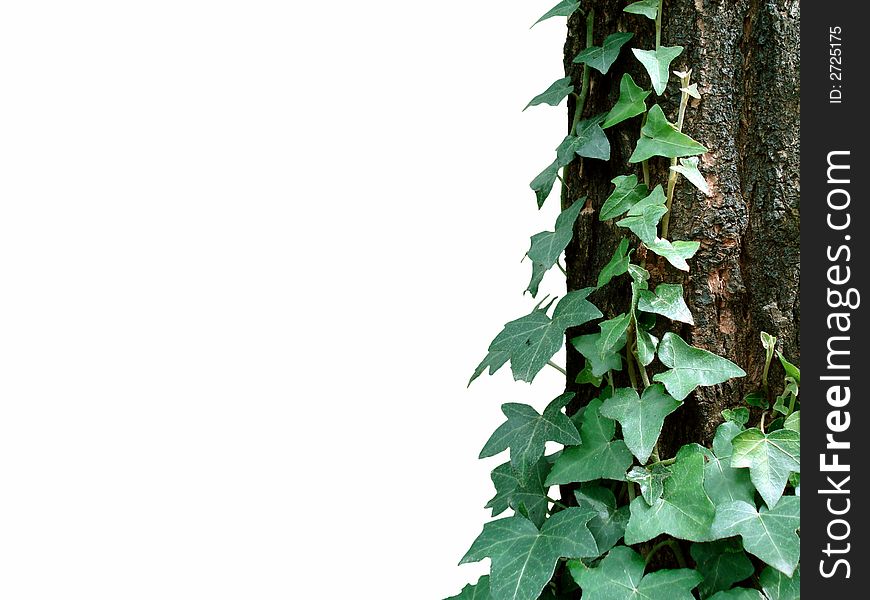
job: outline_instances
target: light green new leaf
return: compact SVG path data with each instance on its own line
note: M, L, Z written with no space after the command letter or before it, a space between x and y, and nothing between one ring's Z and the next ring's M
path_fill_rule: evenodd
M733 449L731 464L734 468L749 467L751 480L769 508L774 508L780 499L791 472L800 472L800 434L789 429L782 429L765 434L756 427L739 433L732 441Z
M537 295L539 285L545 273L554 266L572 238L574 224L585 203L586 198L582 197L560 213L555 222L555 231L546 231L538 233L531 237L531 244L527 256L532 260L532 273L531 280L527 288L533 297Z
M481 576L476 584L467 584L458 595L445 599L448 600L490 600L490 575Z
M788 416L785 420L783 427L790 430L800 433L800 411L796 411Z
M644 90L635 83L630 74L625 73L620 82L620 95L616 104L608 113L602 126L605 129L611 127L628 119L646 112L646 106L645 99L651 92L647 90Z
M548 511L547 488L544 483L551 467L550 463L546 458L542 458L533 466L529 479L522 482L510 462L504 463L492 471L490 477L496 489L496 494L487 504L484 508L491 508L493 518L511 507L516 513L523 506L529 519L538 527L542 525Z
M658 12L658 8L660 0L640 0L633 3L624 8L624 12L629 13L642 15L652 20L656 19Z
M707 152L707 148L681 132L667 120L660 106L656 104L649 110L646 123L641 131L641 136L635 150L629 159L629 163L637 163L655 156L674 158L698 155Z
M594 539L586 524L597 514L590 508L571 507L550 516L539 531L531 521L519 515L487 523L460 563L477 562L489 556L492 562L490 577L490 594L493 600L536 600L552 576L559 558L597 557L598 550Z
M657 338L641 327L638 327L636 331L637 337L637 357L643 366L647 366L653 361L659 341Z
M793 496L784 496L772 510L763 506L759 512L752 504L741 501L731 502L718 506L712 529L714 535L718 538L740 535L746 550L791 578L800 558L800 540L796 532L800 525L800 498Z
M739 500L751 503L754 499L755 489L750 479L747 470L732 467L731 463L733 450L732 441L742 430L742 426L732 421L726 421L717 428L714 438L712 451L703 449L708 461L705 467L705 475L704 486L708 495L714 503L718 505L727 502Z
M587 364L593 377L601 377L611 370L618 371L622 369L622 359L617 349L606 352L602 352L601 333L595 333L576 337L571 340L572 345L586 358ZM621 342L620 348L625 344L624 338Z
M681 403L666 393L664 387L659 384L653 384L644 390L642 397L632 388L620 388L614 391L612 396L605 400L600 410L601 415L615 420L620 423L625 444L642 465L646 463L649 458L661 432L665 417L680 407Z
M665 90L670 74L670 65L673 60L682 53L684 47L678 46L669 47L667 46L662 46L655 50L641 50L633 48L632 51L636 57L643 65L650 77L652 85L657 95L661 95Z
M642 183L638 183L637 175L631 175L627 176L617 176L611 182L616 186L614 190L605 201L600 211L599 220L603 221L620 216L649 194L649 189Z
M636 497L630 504L631 515L625 534L625 543L631 545L649 540L663 533L676 537L692 541L710 541L710 529L715 513L715 507L703 488L704 470L704 458L699 446L688 445L681 448L676 457L676 461L669 468L671 475L664 483L664 494L651 506L641 497Z
M490 457L510 448L510 462L520 481L525 483L531 478L535 465L543 455L546 441L553 441L567 445L581 443L580 435L572 421L561 411L574 396L573 391L561 395L552 401L545 409L542 415L526 404L508 403L502 405L502 411L507 418L506 422L499 426L489 439L480 453L479 458Z
M735 377L742 377L747 374L739 367L729 360L702 349L691 346L674 333L666 332L658 348L659 359L670 370L655 375L654 380L663 383L671 395L678 400L684 400L697 386L708 386L718 384Z
M699 160L697 156L680 159L679 164L670 167L671 170L681 174L694 186L707 196L711 196L711 192L705 179L698 169Z
M654 465L650 468L636 466L632 467L625 476L627 480L638 484L640 488L642 497L646 500L647 504L651 506L663 496L664 488L664 482L670 475L670 471L665 467L661 465Z
M594 483L582 485L574 494L579 508L588 506L596 511L596 515L587 525L596 541L600 554L607 552L623 537L629 514L627 505L617 508L617 502L613 493L610 489Z
M586 383L590 384L596 387L600 387L603 382L603 376L595 376L592 372L592 366L588 361L584 361L584 367L578 374L575 379L575 383L583 384Z
M793 378L799 386L800 384L800 369L796 366L787 360L781 353L777 351L777 356L785 371L786 375Z
M764 596L758 590L750 588L742 588L742 587L719 592L710 597L709 600L765 600Z
M657 185L647 196L636 203L629 210L627 216L616 223L619 226L628 228L632 231L645 243L652 243L657 239L657 230L659 222L667 210L665 206L666 198L661 186Z
M630 259L630 252L628 251L629 243L627 239L623 238L606 266L600 271L597 282L597 289L603 287L614 278L627 272Z
M615 431L615 422L598 414L602 403L600 399L594 399L586 407L581 417L580 433L583 445L565 448L557 458L546 481L546 485L552 485L591 481L597 479L624 480L625 473L632 462L632 455L622 440L613 438Z
M760 584L766 596L767 600L800 600L800 567L796 568L791 578L787 577L779 571L770 567L766 567L762 572L760 578Z
M720 591L729 589L732 585L749 577L754 573L754 568L750 560L743 550L741 544L733 538L706 543L694 543L689 551L696 564L695 569L705 578L698 588L701 597L705 598Z
M539 210L551 192L554 184L558 176L558 172L561 167L558 158L547 167L530 182L530 188L535 192L538 206Z
M661 238L657 238L650 243L646 243L648 249L656 254L665 258L672 265L676 268L685 271L689 271L689 267L686 261L694 255L700 247L700 243L696 241L685 241L679 240L672 242Z
M569 16L579 8L582 2L575 0L562 0L539 18L532 26L551 18L561 16Z
M602 74L606 74L619 55L622 46L630 40L634 34L630 32L612 33L606 37L603 46L592 46L581 51L573 60L574 63L583 63L597 70Z
M555 81L543 92L532 99L523 110L527 109L528 107L543 104L547 104L551 106L558 106L568 95L574 91L574 87L569 76Z
M611 149L609 141L601 126L604 117L600 115L592 118L582 120L576 124L574 134L566 136L557 149L557 161L560 166L566 166L577 156L605 160L609 160Z
M662 315L672 320L690 324L694 324L692 315L683 297L683 290L682 285L662 283L657 286L654 292L643 290L639 292L638 301L638 310Z
M691 590L701 581L701 577L696 571L689 569L663 569L644 575L645 562L642 556L626 546L620 546L612 549L597 567L583 570L577 569L571 572L583 592L583 600L695 600Z

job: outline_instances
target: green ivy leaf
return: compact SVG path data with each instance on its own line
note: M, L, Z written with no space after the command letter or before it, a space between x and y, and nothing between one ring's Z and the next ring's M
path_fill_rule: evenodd
M601 415L620 422L625 443L641 464L646 463L649 458L661 432L665 417L680 407L681 403L666 393L664 387L659 384L653 384L644 390L642 397L632 388L617 388L611 397L605 400L600 410Z
M532 180L530 187L535 193L539 210L541 208L551 192L558 175L558 172L561 167L558 158Z
M777 356L785 371L786 375L793 378L799 386L800 384L800 369L796 366L787 360L781 353L777 351Z
M574 87L569 76L555 81L543 92L532 99L523 110L525 110L529 107L543 104L547 104L551 106L558 106L568 95L574 91Z
M605 39L603 46L591 46L581 51L573 60L574 63L583 63L597 70L602 74L606 74L619 55L622 46L630 40L634 34L630 32L621 32L608 35Z
M490 575L481 576L475 585L467 584L458 595L445 599L448 600L490 600Z
M632 51L636 57L643 65L650 77L652 85L657 95L661 95L665 90L670 74L670 65L673 60L682 53L684 47L678 46L669 47L667 46L662 46L655 50L641 50L633 48Z
M614 253L607 265L600 271L597 282L597 288L599 289L607 284L614 278L627 272L630 259L630 253L628 252L629 242L623 237Z
M763 506L759 512L752 504L741 501L731 502L718 506L712 529L717 538L740 535L746 550L791 578L800 558L800 540L796 532L800 525L800 498L793 496L784 496L774 508L768 509Z
M763 392L757 390L747 394L743 397L743 401L747 406L765 409L769 408L769 403Z
M554 17L563 16L567 17L574 13L580 6L582 2L575 0L562 0L539 18L532 26L533 27L539 23Z
M615 223L619 226L628 228L632 231L645 243L653 243L657 238L657 228L660 220L667 211L665 206L666 198L661 186L657 185L650 194L633 205L629 210L627 216Z
M766 600L758 590L747 588L734 588L726 591L720 591L708 599L710 600Z
M626 479L639 485L642 497L651 506L662 497L664 490L664 481L670 476L670 472L666 467L659 465L654 465L650 468L636 466L632 467L626 475Z
M556 513L547 520L540 530L529 520L519 515L487 523L460 563L477 562L489 556L492 562L490 577L490 592L493 600L536 600L551 577L560 558L584 557L598 556L598 550L594 539L586 524L596 513L590 508L571 507Z
M612 490L597 484L584 484L574 492L578 507L589 507L596 511L596 516L586 524L596 541L600 554L607 552L623 537L629 514L627 505L617 508L617 502Z
M640 0L633 3L624 8L624 12L629 13L642 15L652 20L657 19L659 0Z
M600 387L603 381L603 377L601 376L596 377L592 372L592 365L587 361L585 361L583 370L579 373L575 379L575 383L583 384L586 383L590 384L596 387Z
M515 403L502 404L502 411L508 420L497 428L480 452L479 459L490 457L510 448L511 464L521 482L530 480L535 465L543 455L546 441L555 441L564 445L580 444L582 440L573 422L561 411L574 396L573 391L561 395L552 401L540 415L530 405Z
M700 243L696 241L685 241L679 240L672 242L661 238L657 238L650 243L646 243L647 248L656 254L665 258L672 265L676 268L685 271L689 271L689 267L686 261L694 255L700 247Z
M627 73L622 76L620 83L620 96L615 106L610 110L605 119L602 127L606 129L633 117L641 114L646 111L646 105L645 100L651 91L644 90L635 83L630 74Z
M742 431L742 426L748 422L750 415L750 413L748 409L744 407L739 407L732 409L726 409L721 412L722 416L726 421L730 421L738 425Z
M611 319L600 322L601 335L598 342L601 353L606 354L616 352L623 348L626 341L627 331L631 321L631 315L628 313L623 313Z
M546 458L542 458L532 467L530 477L524 481L520 479L510 462L503 463L491 472L491 479L496 489L496 494L487 504L484 508L491 508L493 518L510 508L517 512L524 506L529 519L539 528L543 523L548 510L547 489L544 483L551 467L550 463Z
M680 449L673 464L669 468L671 475L664 483L664 495L650 506L642 497L635 498L630 505L631 516L625 534L625 543L631 545L649 540L663 533L679 538L697 542L710 540L710 529L715 513L715 507L703 488L704 472L704 458L699 446L687 445Z
M547 308L536 307L531 313L506 324L489 346L487 355L475 370L469 381L469 385L488 368L491 375L510 359L514 379L531 382L536 375L562 346L565 330L570 327L578 326L603 316L601 312L585 298L596 288L585 288L567 294L557 303L552 320L547 314Z
M742 377L747 374L739 367L729 360L702 349L691 346L674 333L666 332L658 348L658 357L669 370L655 375L654 380L663 383L671 395L678 400L683 400L698 386L708 386L718 384L735 377Z
M673 320L693 325L694 323L692 315L684 299L682 285L662 283L657 286L654 292L643 290L639 292L638 301L638 310L658 314Z
M754 573L754 568L750 560L743 550L741 544L734 539L728 539L705 543L696 543L691 546L690 553L696 564L695 569L705 578L698 588L701 597L705 598L720 591L729 589L732 585L749 577Z
M669 158L676 158L697 155L709 151L706 147L681 132L667 120L660 106L657 104L652 106L648 112L647 121L641 131L641 135L636 148L629 159L629 163L637 163L655 156L663 156Z
M545 485L552 485L591 481L597 479L624 480L625 473L632 462L632 454L621 439L613 440L615 429L615 422L602 416L599 412L602 403L600 399L594 399L587 406L582 414L580 431L582 445L565 448L555 461Z
M637 357L643 366L648 366L654 359L659 341L657 338L639 326L636 331L637 337Z
M572 345L585 357L592 376L597 377L601 377L611 370L618 371L622 369L622 359L617 349L606 352L602 352L601 333L588 334L576 337L571 340ZM626 340L621 340L623 346Z
M699 160L697 156L680 159L679 164L669 168L671 170L683 175L690 183L707 196L711 196L711 192L705 179L698 169Z
M800 411L796 411L785 418L784 428L800 433Z
M780 499L791 472L800 472L800 433L787 429L781 429L767 434L755 427L739 433L732 441L733 451L731 466L737 468L748 466L752 482L769 508L773 508Z
M612 549L596 568L577 570L578 575L577 582L583 591L583 600L695 600L691 591L700 582L701 577L696 571L689 569L663 569L644 575L645 562L641 555L626 546L620 546Z
M555 221L555 231L546 231L538 233L531 237L531 244L527 256L532 260L532 273L531 280L527 289L534 298L537 294L539 285L547 271L554 266L572 238L574 224L586 201L586 197L581 197L569 207L561 212Z
M557 149L557 161L560 166L565 166L574 160L574 155L584 157L605 160L609 160L611 149L609 141L601 126L603 118L601 115L582 120L576 124L573 135L567 135Z
M611 181L616 186L614 190L605 201L600 211L599 220L603 221L620 216L642 199L648 196L649 192L648 188L642 183L638 183L637 175L631 175L627 176L617 176Z
M731 463L733 451L732 441L742 430L742 426L730 421L726 421L717 428L714 438L712 451L705 449L704 452L708 459L704 469L705 473L704 487L712 501L717 505L727 502L739 500L751 503L754 498L755 489L746 470L732 467Z
M766 567L762 572L760 576L760 584L768 600L800 600L800 567L796 568L791 578L787 577L779 571L770 567Z

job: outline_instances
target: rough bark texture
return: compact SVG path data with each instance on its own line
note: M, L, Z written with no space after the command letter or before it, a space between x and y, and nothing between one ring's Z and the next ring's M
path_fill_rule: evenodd
M672 64L672 69L691 69L703 99L690 101L683 130L711 150L701 157L701 170L714 194L707 198L682 179L676 188L669 239L697 240L702 244L685 275L652 253L646 255L653 282L681 282L696 325L678 327L676 331L692 344L729 358L745 369L748 377L717 386L699 388L666 424L663 451L689 441L708 442L724 408L739 404L744 394L759 388L765 355L758 336L762 329L778 337L784 354L799 363L799 4L797 0L666 0L662 25L662 45L685 47L683 53ZM608 260L625 230L597 219L598 211L613 187L609 180L620 174L640 173L639 166L626 163L639 135L640 116L607 131L612 147L611 162L586 159L573 162L566 177L569 192L563 194L563 207L587 194L589 203L578 220L575 239L567 250L568 289L594 286L598 271ZM628 48L652 49L655 45L653 21L621 12L626 1L584 1L595 10L595 45L610 33L629 30L637 32L606 77L594 71L584 116L605 112L616 102L620 75L629 71L641 87L649 88L649 78ZM576 13L569 21L564 65L579 87L582 67L571 60L585 45L585 18ZM627 284L622 291L611 289L600 291L594 299L608 318L624 311L628 301ZM678 83L674 76L664 94L656 99L670 120L675 120L679 98ZM665 182L669 160L651 159L652 185ZM569 345L567 368L571 382L582 368L584 359ZM775 359L770 374L771 385L781 387L783 371ZM590 386L577 387L579 404L589 399ZM569 331L569 337L589 330Z

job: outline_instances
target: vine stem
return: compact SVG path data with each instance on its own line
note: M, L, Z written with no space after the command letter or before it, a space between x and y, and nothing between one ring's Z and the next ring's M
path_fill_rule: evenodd
M661 42L661 21L663 9L663 0L659 0L658 9L656 16L655 23L656 51L660 50Z
M662 222L661 239L667 239L672 202L675 188L679 175L675 170L670 169L667 186L666 212L663 217ZM688 101L689 95L686 91L682 91L678 115L677 126L677 131L682 132L685 114ZM681 88L687 88L689 84L691 71L686 76L681 78ZM677 165L677 158L671 159L671 168Z
M552 498L548 496L546 498L548 502L552 503L555 506L561 507L563 509L567 509L568 507L564 504L563 503Z
M565 267L562 266L561 262L560 262L557 260L556 264L560 271L567 277L567 272L565 268Z
M654 546L646 556L645 560L645 564L648 565L655 554L661 549L665 547L670 547L676 558L680 568L686 568L687 564L681 549L677 541L673 539L669 539L658 543Z
M562 375L567 376L567 373L565 369L552 361L547 361L547 365L548 365L553 368L560 372Z
M590 86L590 73L589 66L584 63L582 73L581 90L576 103L570 133L573 135L580 120L584 109ZM594 8L590 8L586 16L586 32L585 47L589 48L593 45L594 39L593 35L594 31Z

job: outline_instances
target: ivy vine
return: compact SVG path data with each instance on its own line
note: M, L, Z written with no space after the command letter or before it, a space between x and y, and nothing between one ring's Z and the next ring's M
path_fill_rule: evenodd
M687 443L673 457L660 456L658 441L667 416L678 412L693 390L746 375L730 360L693 346L671 330L656 338L652 331L657 318L692 325L693 318L680 283L652 282L644 260L633 262L633 256L653 253L685 272L700 243L668 238L675 188L682 177L702 193L710 194L697 158L709 150L682 130L690 98L701 98L690 71L670 70L683 47L661 45L662 0L641 0L628 4L623 11L655 22L655 48L629 48L648 75L647 88L623 73L617 102L606 114L584 114L593 71L606 75L635 36L630 31L595 36L593 8L585 9L586 47L573 60L583 66L579 83L567 77L558 80L527 104L557 106L574 93L575 108L569 133L557 147L555 159L529 184L541 208L558 180L564 182L564 170L576 159L610 161L609 128L635 118L640 134L628 164L634 171L617 177L597 216L602 221L612 221L626 232L597 278L596 286L569 292L560 299L541 299L528 314L504 324L468 383L487 371L491 374L508 365L515 379L530 382L547 366L566 372L551 359L562 348L568 328L597 323L597 331L569 340L586 361L576 383L595 387L597 397L571 416L563 411L575 395L569 391L550 402L542 413L523 403L503 404L505 421L482 447L481 459L507 451L510 459L491 471L496 494L487 505L494 517L511 510L512 515L488 522L460 562L491 561L491 572L465 587L453 600L522 600L576 598L587 600L790 600L799 598L800 426L800 370L776 350L776 338L763 332L761 339L766 355L761 388L744 397L746 406L725 411L710 448ZM560 212L553 229L533 235L527 255L533 267L527 293L536 298L541 280L556 265L572 238L576 221L587 202L584 196ZM631 299L621 314L606 315L588 299L593 292L621 281L630 284ZM656 99L664 94L672 73L679 79L680 105L672 123ZM769 367L775 355L786 372L784 391L774 399L768 380ZM535 23L584 11L579 1L562 0ZM670 159L667 180L652 185L649 160ZM570 483L572 498L553 499L550 489ZM545 454L547 441L564 446L557 453ZM761 416L757 426L749 427L751 406ZM624 372L628 385L615 385L615 372Z

